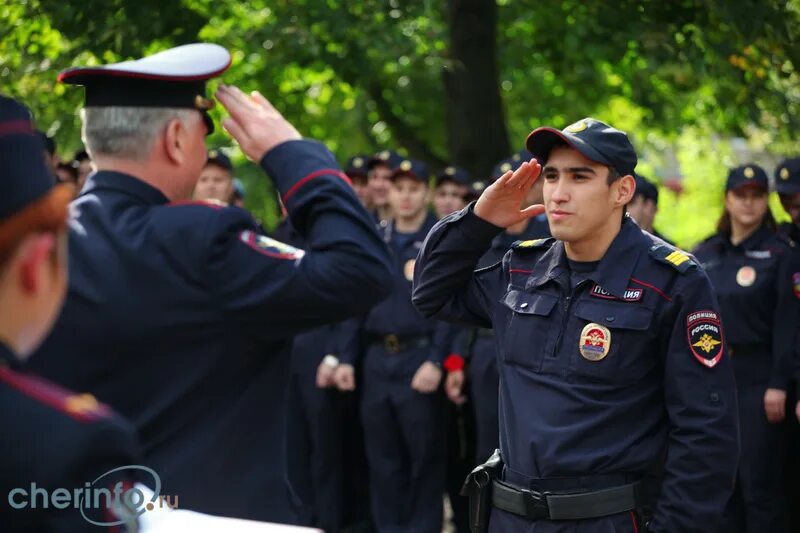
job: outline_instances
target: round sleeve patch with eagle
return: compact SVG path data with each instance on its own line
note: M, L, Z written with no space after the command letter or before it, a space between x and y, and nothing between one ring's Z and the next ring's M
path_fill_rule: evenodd
M723 353L723 338L721 324L718 314L714 311L708 310L691 312L687 317L687 333L689 346L695 358L706 367L713 368L721 360Z

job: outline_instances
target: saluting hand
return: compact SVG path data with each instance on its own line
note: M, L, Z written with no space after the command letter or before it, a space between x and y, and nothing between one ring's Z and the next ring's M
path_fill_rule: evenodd
M522 210L520 208L529 190L533 184L540 176L542 168L535 158L525 162L514 172L509 171L483 191L473 210L477 216L499 227L507 228L542 213L545 209L543 205L532 205Z
M432 393L438 388L442 375L442 370L433 363L429 361L426 361L419 367L414 376L411 383L411 388L416 391L425 394Z
M223 120L222 125L235 139L249 159L257 163L273 148L287 141L301 139L299 132L274 108L270 102L257 91L252 91L249 96L236 87L222 84L219 87L215 95L231 116Z
M445 391L450 401L457 405L463 405L466 401L466 396L462 394L463 386L465 379L464 371L462 370L449 371L445 380Z
M785 408L787 395L785 391L779 389L767 388L764 398L764 405L767 418L770 423L779 423L783 421L785 417Z

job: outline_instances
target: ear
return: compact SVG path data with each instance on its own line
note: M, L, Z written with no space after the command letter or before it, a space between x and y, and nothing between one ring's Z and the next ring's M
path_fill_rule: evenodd
M614 203L618 206L623 206L629 203L634 198L636 187L635 179L630 175L626 175L615 182L615 192L616 198L614 198Z
M179 165L184 162L186 155L183 149L186 143L185 136L187 132L182 121L178 119L174 119L169 121L166 127L163 140L165 153L174 164Z
M20 284L23 290L29 294L34 294L42 289L45 277L49 272L52 256L56 242L55 234L49 233L32 235L25 238L18 251Z

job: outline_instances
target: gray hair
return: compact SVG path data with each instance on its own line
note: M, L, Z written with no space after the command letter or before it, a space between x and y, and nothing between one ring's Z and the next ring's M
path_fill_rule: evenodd
M147 158L156 139L171 120L178 119L187 124L196 112L190 109L142 107L89 107L81 110L82 125L82 138L87 150L91 156L104 155L122 159L139 160Z

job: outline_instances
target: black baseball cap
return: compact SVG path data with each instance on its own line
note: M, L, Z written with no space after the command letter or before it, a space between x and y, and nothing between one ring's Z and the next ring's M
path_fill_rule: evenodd
M369 158L363 155L357 155L349 158L345 165L345 173L351 178L360 176L365 177L367 176L367 165Z
M208 151L208 152L206 165L215 164L231 172L233 171L233 166L231 161L225 153L218 149L212 149Z
M796 194L800 193L800 157L785 160L776 168L775 175L776 192L780 194Z
M635 195L641 195L646 199L654 201L657 205L659 193L657 186L639 174L634 174L636 185Z
M427 183L429 179L429 174L427 166L422 161L411 159L403 159L400 163L392 172L391 179L394 180L402 176L410 176L424 183Z
M384 150L377 153L370 157L367 163L367 169L370 170L375 166L381 164L388 166L391 169L395 169L405 159L397 153L391 150Z
M436 186L438 186L445 182L450 181L454 183L468 187L471 185L472 181L470 174L465 169L454 166L448 166L436 175Z
M621 176L633 175L638 159L635 151L626 133L610 126L601 121L589 117L578 121L562 130L548 127L540 127L531 132L526 141L526 147L542 165L546 164L549 154L554 147L565 143L592 161L613 167Z
M741 165L730 170L726 182L726 192L746 186L752 186L768 190L769 186L768 176L764 169L757 165L753 164Z

